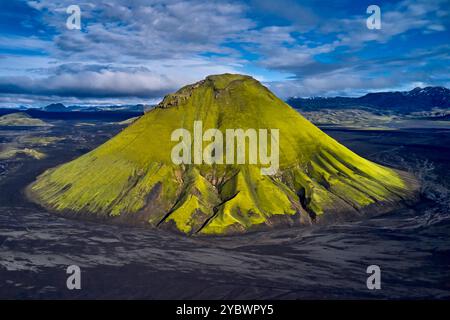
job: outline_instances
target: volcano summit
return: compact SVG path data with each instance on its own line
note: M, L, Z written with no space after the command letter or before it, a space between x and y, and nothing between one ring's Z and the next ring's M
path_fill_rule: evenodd
M388 211L401 202L415 196L418 187L415 179L408 174L376 164L357 155L321 131L253 78L241 75L224 74L211 76L202 81L182 88L174 94L167 95L162 102L116 136L94 150L72 161L44 172L27 189L28 197L53 212L130 224L143 224L151 227L169 229L187 234L216 235L233 234L280 225L306 225ZM194 133L194 123L201 121L204 129L215 129L225 132L230 129L254 130L258 131L276 129L279 134L277 145L279 149L279 165L274 175L262 175L261 170L264 166L260 163L217 161L213 163L174 163L171 157L173 149L178 142L172 140L171 133L181 128ZM242 151L250 158L251 149L246 143ZM212 143L201 140L202 148ZM215 153L216 160L226 155Z

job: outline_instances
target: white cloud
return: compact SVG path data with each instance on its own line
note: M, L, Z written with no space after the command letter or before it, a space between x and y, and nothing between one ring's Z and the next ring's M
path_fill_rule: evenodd
M325 95L396 86L402 81L418 81L413 77L435 77L440 81L445 68L432 75L424 74L431 58L407 60L407 55L391 62L389 57L369 63L358 55L370 43L386 43L411 31L421 30L425 33L442 33L448 30L448 11L443 0L404 1L382 5L382 30L368 30L365 25L365 9L359 14L345 16L341 14L325 18L313 1L300 4L294 0L272 1L251 1L241 4L236 2L188 0L136 0L82 1L77 3L82 9L82 31L68 30L65 25L67 5L73 4L73 0L40 0L27 3L42 13L41 18L55 33L52 39L48 34L42 39L37 36L0 38L11 49L31 50L46 52L43 56L8 55L0 58L1 91L25 95L58 95L70 99L111 99L125 98L154 99L183 85L197 81L209 74L265 69L270 72L252 75L269 82L274 79L267 75L277 73L277 79L294 75L295 79L270 83L282 95ZM290 23L263 23L254 16L255 12L262 16L269 15L284 19ZM394 75L381 75L376 73L388 65ZM408 74L400 74L405 67L413 71Z

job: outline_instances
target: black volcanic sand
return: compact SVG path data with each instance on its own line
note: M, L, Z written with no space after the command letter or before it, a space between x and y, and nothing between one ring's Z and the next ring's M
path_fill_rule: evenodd
M36 149L48 153L48 158L39 160L23 157L0 162L0 298L7 299L85 298L222 299L272 298L276 299L349 298L450 298L450 202L448 193L450 185L450 130L436 129L421 129L389 131L363 131L339 129L326 129L327 133L365 157L397 168L414 170L423 180L423 199L419 204L378 217L356 222L308 228L296 228L263 232L240 236L221 238L188 238L161 231L101 224L68 219L47 213L28 201L22 193L23 188L47 168L63 163L86 152L121 130L119 126L99 122L94 126L75 126L75 122L59 121L52 128L14 130L10 128L0 128L0 144L5 144L23 134L58 136L67 138L49 146ZM73 264L80 265L82 272L82 290L69 291L66 287L66 267ZM366 267L373 264L380 265L382 272L381 290L371 291L366 288Z

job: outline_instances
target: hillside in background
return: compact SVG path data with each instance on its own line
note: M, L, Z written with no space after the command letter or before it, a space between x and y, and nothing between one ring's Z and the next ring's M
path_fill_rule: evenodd
M39 119L33 118L29 115L23 112L19 112L15 113L12 113L1 116L0 117L0 126L48 126L51 125Z

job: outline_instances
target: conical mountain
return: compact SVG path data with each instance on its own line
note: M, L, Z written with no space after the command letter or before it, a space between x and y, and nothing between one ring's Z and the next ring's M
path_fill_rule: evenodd
M100 218L123 223L140 224L179 231L183 233L217 235L238 233L278 225L294 225L309 224L385 211L401 201L413 197L417 188L416 181L407 174L376 164L357 155L321 131L253 78L241 75L224 74L212 76L169 95L157 106L114 137L94 150L70 162L46 171L26 191L33 200L52 211L90 218ZM213 127L224 133L230 128L279 130L279 169L272 175L262 175L261 168L265 165L255 164L175 164L171 156L173 148L180 143L171 139L172 133L180 127L194 133L194 121L202 121L203 132ZM211 142L203 142L204 148Z

